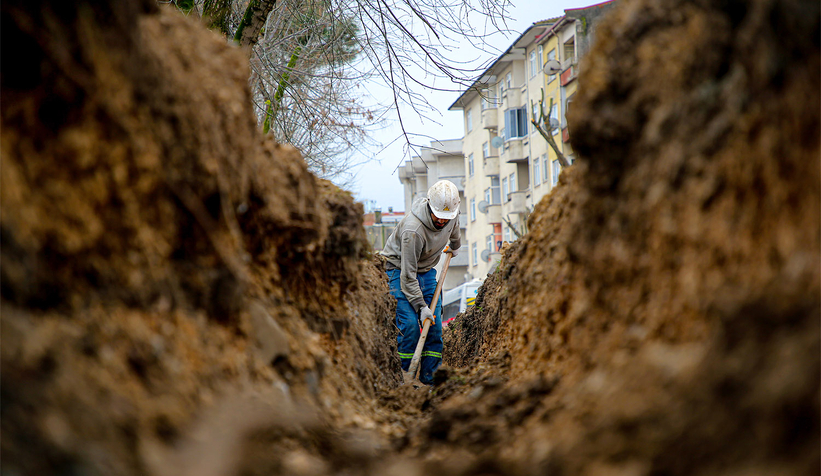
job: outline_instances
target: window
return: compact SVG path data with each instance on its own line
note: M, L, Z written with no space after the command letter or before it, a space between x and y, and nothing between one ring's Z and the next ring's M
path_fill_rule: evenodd
M522 108L509 109L504 112L505 124L504 130L506 135L502 136L507 140L523 137L527 134L527 114L526 110L523 106Z
M469 176L473 177L474 173L474 158L472 152L468 157L468 166Z
M493 235L491 234L486 237L486 249L491 252L493 252Z
M501 204L500 181L498 176L492 176L491 179L491 184L492 202L490 203L497 204Z
M563 60L575 63L575 36L568 41L564 45L564 49L563 54L564 52Z
M489 203L494 204L501 204L500 187L500 181L498 176L491 176L491 185L490 189L492 197L492 200L489 200Z
M509 181L510 191L511 193L517 191L517 188L515 179L515 177L516 179L515 172L509 175Z
M486 158L490 157L490 151L489 144L488 142L484 142L482 147L483 153L483 158Z
M501 98L502 98L505 89L504 85L504 81L500 81L498 84L498 97Z
M509 238L511 237L511 234L509 226L505 225L504 228L503 240L508 242L513 241Z
M495 91L494 88L487 88L483 93L482 101L481 102L481 106L482 110L496 107L496 99L494 96Z
M536 57L536 52L535 50L530 52L529 58L530 68L530 74L531 78L536 76L538 69L537 64L538 66L538 63Z
M539 103L535 101L532 104L532 109L531 114L532 120L537 121L539 120ZM536 132L536 131L535 127L532 132Z
M478 250L477 245L478 244L474 243L471 246L472 255L473 261L473 266L477 266L478 264Z
M533 162L533 169L534 185L539 187L541 178L540 175L540 164L541 158L536 158Z
M470 220L475 222L476 218L476 207L475 198L471 198L470 203Z
M508 195L509 195L508 181L508 177L506 177L502 179L502 196L504 197L504 201L507 202L509 199Z
M491 188L487 188L486 190L485 188L485 195L484 195L486 203L491 204L493 203L491 197Z
M466 113L466 127L468 132L471 132L473 128L472 123L472 117L471 110L467 110Z
M551 124L556 126L551 128L551 134L556 135L560 130L558 116L558 109L557 104L554 103L551 109L550 114L550 120Z
M556 51L555 49L551 49L548 53L547 55L547 59L548 61L557 59L556 58ZM548 84L556 79L556 75L554 74L548 76Z
M501 137L504 139L506 139L506 131L504 127L500 129L499 133L499 137ZM502 155L505 153L505 148L506 147L502 146L500 152Z
M558 180L559 173L561 172L561 168L558 159L554 160L553 159L552 166L553 177L552 180L552 186L555 186L557 184Z
M506 78L506 89L510 89L513 87L512 78L512 73L507 73Z
M546 153L545 155L543 155L543 171L542 182L546 184L547 184L549 180L549 169L550 171L549 162L549 158Z
M539 45L538 48L538 53L539 67L542 67L542 64L544 60L544 49L543 45Z

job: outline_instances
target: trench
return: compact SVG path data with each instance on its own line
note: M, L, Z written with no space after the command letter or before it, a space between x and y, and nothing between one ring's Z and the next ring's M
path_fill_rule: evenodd
M348 193L311 175L298 151L261 135L251 113L247 58L200 25L152 2L8 2L2 4L4 52L13 44L19 62L3 61L0 190L0 374L0 448L3 474L164 475L560 475L819 474L819 341L821 222L819 6L816 2L751 2L714 4L694 1L638 0L621 4L598 31L569 120L577 162L563 172L556 189L533 208L525 237L506 246L501 263L481 287L475 306L454 320L445 334L444 362L431 389L401 385L392 302L379 257L369 250L362 226L362 208Z

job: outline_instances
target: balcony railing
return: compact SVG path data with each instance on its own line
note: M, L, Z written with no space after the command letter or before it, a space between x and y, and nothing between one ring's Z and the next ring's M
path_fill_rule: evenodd
M499 156L494 157L488 157L484 159L483 168L483 172L485 176L499 176Z
M522 162L528 160L524 153L523 143L522 138L517 138L508 140L505 144L506 150L505 158L508 163L517 163Z
M560 82L561 86L565 86L576 78L578 73L577 68L578 68L576 64L570 64L570 66L561 73L560 78Z
M483 129L498 129L498 114L496 108L490 108L482 111Z
M455 257L451 259L449 266L453 267L456 266L469 266L469 254L465 248L464 250L460 250L461 252Z
M510 201L507 207L508 213L523 214L527 212L526 205L526 199L527 191L517 191L509 193Z
M501 204L493 204L488 206L487 211L487 223L491 224L502 223Z

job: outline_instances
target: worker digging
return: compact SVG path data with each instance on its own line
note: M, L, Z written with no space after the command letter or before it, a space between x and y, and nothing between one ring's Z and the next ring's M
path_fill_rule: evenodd
M441 180L428 189L427 197L420 197L413 202L411 213L400 221L388 239L382 253L387 259L386 269L391 293L397 300L396 313L396 324L399 329L398 350L406 383L415 377L411 372L414 353L418 343L424 343L421 350L419 380L422 384L432 385L434 373L441 363L443 345L442 340L442 304L434 298L438 291L435 266L444 250L456 257L461 246L459 216L460 196L457 188L451 181ZM425 336L427 326L429 330Z

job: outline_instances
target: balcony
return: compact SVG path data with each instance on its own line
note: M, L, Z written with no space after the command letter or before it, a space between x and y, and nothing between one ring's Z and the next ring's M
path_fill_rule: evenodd
M460 247L460 253L456 257L452 258L449 265L450 267L459 266L469 266L469 254L467 248L463 242L462 250Z
M517 138L508 140L505 144L506 150L506 162L513 163L525 162L529 159L524 154L524 150L522 142L522 138Z
M489 108L482 111L482 121L484 129L498 129L498 114L496 108Z
M484 159L483 168L483 172L485 176L499 176L499 168L500 164L498 155L495 157L488 157Z
M522 97L521 89L517 87L513 87L504 91L503 96L505 103L503 104L505 109L510 108L521 107Z
M410 171L410 167L407 165L403 165L398 168L398 177L400 181L403 181L408 179L412 176L412 172Z
M508 204L508 213L523 214L527 212L526 201L527 191L518 191L509 193L510 201Z
M492 263L497 263L501 260L502 256L500 252L491 252L489 256L489 262Z
M560 82L561 86L565 86L575 79L578 74L578 66L572 63L566 68L568 69L563 70L560 76Z
M413 172L416 174L427 174L427 165L423 162L422 158L418 156L412 157Z
M493 204L488 206L487 211L487 222L490 224L498 223L502 223L501 204Z

